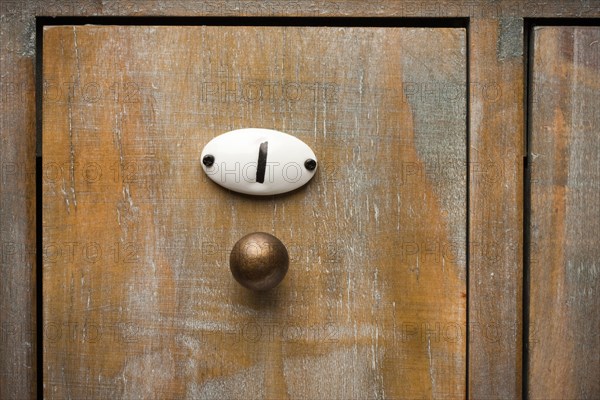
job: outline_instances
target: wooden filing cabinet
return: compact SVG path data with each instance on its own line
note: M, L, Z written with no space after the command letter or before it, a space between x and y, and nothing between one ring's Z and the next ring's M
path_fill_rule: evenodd
M14 34L2 47L8 74L33 78L33 54L37 51L38 164L34 175L14 161L35 149L34 113L4 101L2 111L9 133L19 126L29 135L7 135L3 149L2 215L17 214L12 230L3 226L3 296L2 397L93 398L592 398L598 395L598 255L598 46L597 7L576 3L544 3L530 9L521 3L327 3L302 6L284 2L243 4L176 2L161 8L151 2L59 3L61 19L38 18L38 43L29 54ZM261 126L289 133L308 143L320 159L316 177L305 186L289 194L261 197L236 194L211 182L201 170L200 151L210 139L228 130ZM239 286L229 274L229 251L240 237L254 231L270 232L283 241L290 255L290 269L280 287L257 295ZM3 8L5 21L19 28L34 15L52 15L43 9L12 4ZM4 93L9 101L22 85L6 85ZM580 20L540 20L544 17L587 17ZM23 250L34 244L37 231L37 254ZM123 15L124 19L103 19L97 15Z

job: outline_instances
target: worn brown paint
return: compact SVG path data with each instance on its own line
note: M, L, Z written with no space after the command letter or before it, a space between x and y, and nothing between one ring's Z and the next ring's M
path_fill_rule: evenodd
M44 376L47 398L104 394L107 386L118 396L237 397L241 388L248 397L295 398L420 397L464 398L466 390L466 300L461 295L466 289L466 97L466 30L445 28L89 27L47 27L44 33L44 79L49 82L112 83L134 82L141 88L136 99L101 95L95 103L77 94L44 100L44 161L65 166L62 177L44 184L44 241L48 243L77 243L74 259L47 260L44 265L44 319L81 328L77 339L65 335L44 345ZM212 137L231 129L254 126L267 127L295 134L318 153L323 167L311 183L291 194L264 199L230 193L207 179L200 168L199 151ZM240 236L253 231L270 232L295 249L286 279L274 290L258 296L237 285L228 271L228 252ZM132 343L117 341L104 351L106 337L94 343L86 340L85 326L117 326L125 321L138 329ZM432 81L455 85L460 95L449 101L407 89ZM105 176L113 165L124 174L129 163L144 166L151 162L157 169L138 169L132 178ZM130 243L138 247L133 260L113 259L114 246ZM94 162L105 168L91 179L79 165ZM263 83L262 95L253 92L248 82ZM271 325L272 337L262 333Z
M129 16L218 15L235 17L241 15L326 16L468 17L479 23L471 25L470 48L476 43L485 43L475 38L477 32L485 33L488 26L496 26L500 17L578 17L599 18L600 4L589 2L551 0L540 2L489 1L485 0L400 2L311 1L299 3L295 0L270 2L210 1L187 0L163 2L126 0L110 2L95 0L76 0L68 2L37 0L24 2L7 0L0 3L0 64L2 91L0 102L1 139L0 158L4 167L0 195L0 233L3 245L0 263L2 278L0 282L0 313L4 332L0 349L0 397L21 399L32 396L36 387L35 290L34 252L35 246L34 131L35 127L34 102L35 15L84 16L112 15ZM519 349L500 347L495 340L484 340L472 344L470 363L470 386L477 389L477 398L514 397L516 380L521 371L514 359ZM470 306L471 319L488 314L488 310L498 317L498 324L510 325L517 317L513 294L517 294L517 282L509 282L503 295L492 304L484 301ZM509 192L488 203L471 201L471 214L478 215L498 201L520 207L518 200ZM522 70L512 68L479 85L502 83L521 79ZM493 260L511 258L517 250L511 247L499 247L490 260L479 265L496 265ZM494 113L495 124L520 130L510 113ZM473 66L490 62L491 56L470 59ZM503 154L493 152L484 161L495 162L503 158ZM496 357L500 357L503 367L490 371ZM500 263L496 271L513 270L513 265ZM484 102L496 98L491 91L482 96ZM472 233L484 219L472 219ZM497 134L493 128L481 132L493 137ZM507 229L520 230L509 221L505 224ZM482 148L471 148L471 156ZM490 43L483 46L492 48L498 44ZM479 90L472 86L471 92ZM519 151L508 147L508 151Z
M561 398L597 398L600 394L598 375L600 360L599 272L600 248L600 138L598 134L600 95L600 27L539 27L534 30L530 154L532 160L530 242L530 320L528 393L532 399Z
M470 248L469 271L469 398L520 398L522 389L521 365L522 331L522 223L524 139L523 135L524 117L523 102L524 88L522 43L516 42L515 37L521 37L522 21L496 21L475 19L471 24L470 63L471 102L470 113Z

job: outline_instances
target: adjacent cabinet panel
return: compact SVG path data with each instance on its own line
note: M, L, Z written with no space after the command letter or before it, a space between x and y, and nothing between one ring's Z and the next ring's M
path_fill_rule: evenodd
M44 29L43 190L44 389L46 398L292 398L296 399L405 398L465 398L466 388L466 31L460 28L178 27L57 26ZM235 128L266 127L295 135L314 149L321 164L314 179L301 189L283 196L256 198L227 191L207 178L200 165L200 150L213 137ZM227 255L237 239L253 231L271 232L287 245L292 262L285 281L272 292L256 295L239 286L230 275ZM227 179L244 179L244 166L228 172Z
M600 27L537 27L534 32L533 48L530 151L531 165L531 202L529 256L530 279L529 374L528 393L532 399L598 398L600 394L600 336L600 130Z

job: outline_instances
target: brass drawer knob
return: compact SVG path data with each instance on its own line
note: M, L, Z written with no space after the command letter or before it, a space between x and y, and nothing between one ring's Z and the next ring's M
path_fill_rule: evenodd
M230 267L233 277L243 286L249 289L259 291L263 291L271 289L278 285L283 279L287 272L289 264L289 256L286 247L279 239L272 235L264 232L255 232L244 236L234 245L230 255Z

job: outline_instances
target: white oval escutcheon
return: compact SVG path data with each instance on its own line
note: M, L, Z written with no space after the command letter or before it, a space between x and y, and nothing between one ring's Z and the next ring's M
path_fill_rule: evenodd
M237 192L255 195L273 195L288 192L303 186L314 176L317 166L316 156L309 146L299 139L288 134L274 130L257 128L244 128L222 134L212 139L203 149L201 155L202 167L211 180L224 187Z

